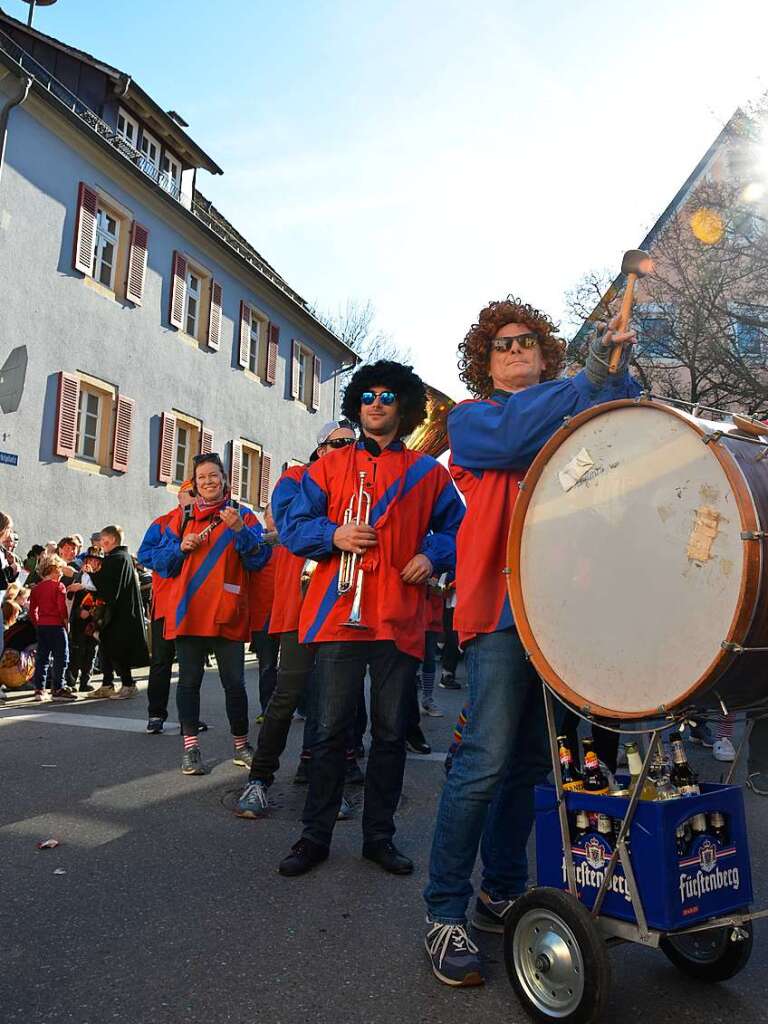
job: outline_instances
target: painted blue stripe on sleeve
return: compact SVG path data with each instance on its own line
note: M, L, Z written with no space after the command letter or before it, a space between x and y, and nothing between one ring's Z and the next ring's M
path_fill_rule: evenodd
M318 633L322 627L328 615L334 606L338 598L337 592L339 576L338 571L331 581L323 597L312 625L308 629L303 641L305 643L313 642Z
M222 536L218 539L197 570L190 579L182 598L177 607L176 616L176 626L178 627L187 613L190 603L233 538L234 534L231 530L226 529Z

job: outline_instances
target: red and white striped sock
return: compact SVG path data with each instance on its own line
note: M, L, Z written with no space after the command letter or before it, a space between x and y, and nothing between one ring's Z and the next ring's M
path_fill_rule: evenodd
M732 740L734 729L733 715L725 716L720 715L713 723L715 735L717 739L726 738Z
M185 751L190 749L199 747L199 740L197 735L185 735L183 738Z
M244 748L248 745L248 738L247 734L243 736L233 736L235 750L240 750Z

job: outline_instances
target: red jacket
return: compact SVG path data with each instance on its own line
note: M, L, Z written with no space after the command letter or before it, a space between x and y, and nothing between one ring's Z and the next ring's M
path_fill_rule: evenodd
M427 591L425 603L425 631L440 633L443 631L443 623L444 599L442 595L431 587L427 587Z
M220 637L245 643L250 637L250 622L249 603L251 586L250 573L263 567L270 558L271 548L260 540L264 530L255 515L246 509L239 510L245 525L241 531L236 533L217 520L219 511L228 501L211 508L201 509L196 505L192 507L192 520L184 530L183 509L174 510L165 530L165 540L153 560L155 572L174 581L167 601L164 634L167 640L182 636ZM188 553L181 552L182 533L200 533L213 523L213 529L201 546Z
M137 554L137 561L146 568L152 569L152 601L151 608L153 620L166 618L168 610L168 600L173 588L174 582L172 578L165 578L154 571L153 561L156 552L161 548L165 538L166 530L178 509L178 505L177 508L155 519L147 530Z
M68 622L68 611L66 603L66 590L62 583L51 578L45 578L32 588L29 601L29 616L37 626L66 626Z
M270 561L260 571L249 573L250 579L249 608L251 632L260 632L269 628L270 621L273 608L277 560L273 551Z
M445 469L431 457L406 449L401 442L394 442L376 456L362 443L329 453L311 466L302 476L300 491L287 510L280 528L281 539L295 555L319 560L301 608L299 634L301 643L366 640L392 640L401 651L421 660L424 650L425 586L403 584L399 574L414 555L424 553L437 572L454 567L456 534L464 509ZM343 519L351 497L358 493L360 472L366 473L365 484L371 499L370 524L377 530L378 544L361 559L364 574L362 617L365 630L346 627L356 587L340 597L337 590L340 553L333 545L333 535Z
M271 634L298 631L302 603L300 578L305 559L293 554L282 543L273 553L276 573L274 603L269 628ZM294 466L287 469L278 480L272 493L271 502L272 514L279 533L287 511L294 498L299 494L301 480L308 467L302 466Z

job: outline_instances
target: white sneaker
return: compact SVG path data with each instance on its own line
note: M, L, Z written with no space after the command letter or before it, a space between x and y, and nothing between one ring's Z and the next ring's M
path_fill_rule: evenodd
M730 739L726 737L715 740L713 747L713 755L716 760L723 762L734 762L736 755L736 751Z
M444 717L444 713L439 707L433 699L432 699L422 703L421 708L424 714L425 714L429 717Z

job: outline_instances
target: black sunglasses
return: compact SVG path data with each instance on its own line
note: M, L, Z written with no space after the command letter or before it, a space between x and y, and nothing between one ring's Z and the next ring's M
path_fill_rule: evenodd
M393 404L397 398L397 393L391 390L386 390L379 392L375 392L371 390L362 391L361 398L361 403L368 406L373 404L378 397L382 405L389 406Z
M490 341L490 345L491 349L499 352L507 352L511 349L513 342L517 342L521 348L526 349L533 348L539 341L537 334L531 332L526 334L496 338Z
M337 438L325 441L320 447L330 447L335 449L339 449L355 443L355 437L344 437L342 438Z

